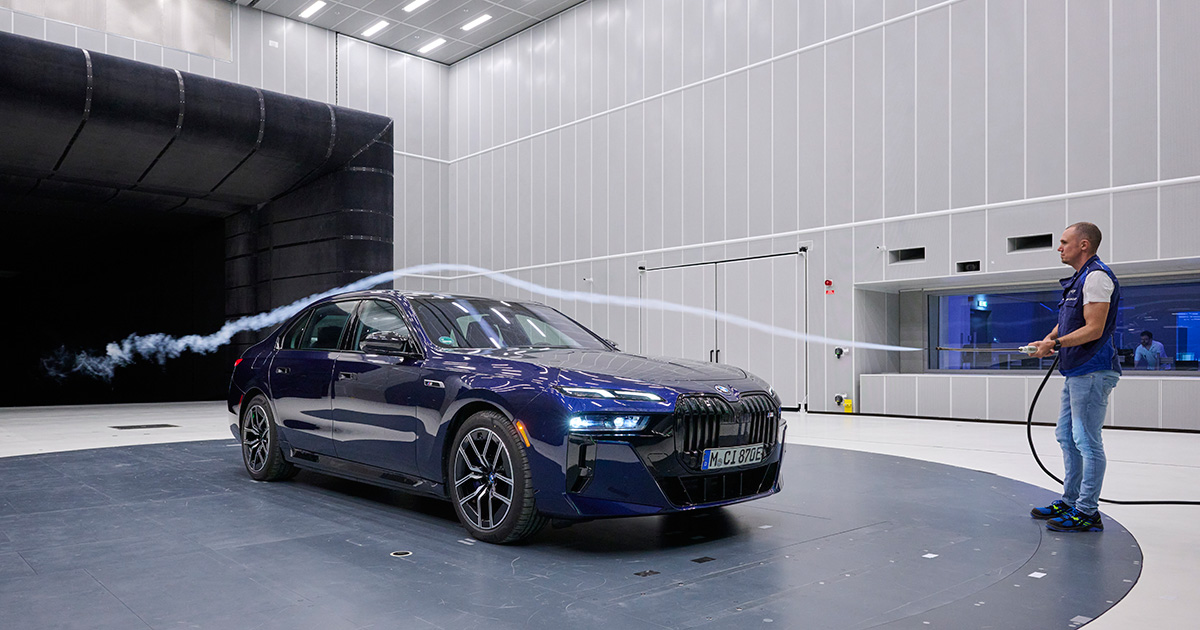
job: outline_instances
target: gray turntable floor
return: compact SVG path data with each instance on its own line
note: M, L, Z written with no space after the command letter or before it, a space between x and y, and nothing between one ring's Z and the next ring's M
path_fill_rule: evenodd
M469 540L448 504L304 472L290 482L263 484L248 479L232 439L77 451L0 459L0 626L6 628L322 628L680 628L703 627L832 628L1074 628L1099 615L1128 593L1140 575L1141 551L1131 534L1110 518L1103 534L1054 534L1026 516L1030 506L1055 499L1048 490L986 473L899 457L789 444L784 465L785 490L774 497L705 514L597 521L543 532L523 546L495 546Z

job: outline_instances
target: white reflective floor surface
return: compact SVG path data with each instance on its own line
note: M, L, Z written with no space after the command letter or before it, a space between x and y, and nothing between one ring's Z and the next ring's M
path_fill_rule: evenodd
M1015 425L814 414L788 414L788 442L892 455L989 472L1055 490L1055 482L1043 475L1029 454L1024 427ZM68 407L0 408L0 457L120 446L222 439L230 438L226 412L221 402ZM1180 628L1197 627L1200 612L1200 506L1130 506L1102 505L1102 511L1124 525L1136 538L1145 560L1137 585L1116 606L1086 626L1091 630L1161 627ZM1121 500L1200 500L1200 435L1111 430L1104 432L1109 461L1104 496ZM1062 459L1049 427L1035 427L1034 437L1044 462L1059 475ZM117 430L112 426L166 424L173 427Z

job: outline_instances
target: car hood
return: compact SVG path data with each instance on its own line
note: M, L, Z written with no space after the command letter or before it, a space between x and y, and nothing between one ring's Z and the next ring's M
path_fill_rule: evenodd
M541 349L536 348L486 351L479 353L497 359L517 360L548 368L665 385L675 382L710 381L724 381L746 379L749 375L743 370L733 366L665 357L649 357L613 351L577 349Z

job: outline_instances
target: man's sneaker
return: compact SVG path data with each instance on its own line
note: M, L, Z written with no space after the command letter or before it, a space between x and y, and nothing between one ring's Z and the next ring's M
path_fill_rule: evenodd
M1062 515L1071 510L1071 506L1060 500L1056 500L1051 505L1044 507L1039 507L1031 509L1031 516L1035 519L1044 520L1054 518Z
M1097 532L1104 531L1100 513L1088 514L1073 508L1060 516L1047 520L1047 529L1060 532Z

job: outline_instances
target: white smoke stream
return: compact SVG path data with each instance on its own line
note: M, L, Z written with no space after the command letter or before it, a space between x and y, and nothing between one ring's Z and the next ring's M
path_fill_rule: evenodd
M732 314L660 300L551 289L501 273L469 265L434 263L398 269L368 277L343 286L310 296L270 311L226 322L217 332L207 335L190 335L176 337L161 333L141 335L133 334L118 342L108 343L103 354L78 353L73 355L64 349L42 361L45 369L51 376L61 378L74 373L111 381L116 369L138 361L151 360L161 364L186 352L207 354L230 342L240 332L261 330L280 324L316 300L341 293L367 289L408 276L421 276L443 272L457 272L482 276L534 294L550 298L597 304L646 308L711 317L717 320L778 336L816 343L863 349L891 351L918 351L918 348L854 341L809 334L752 320Z

